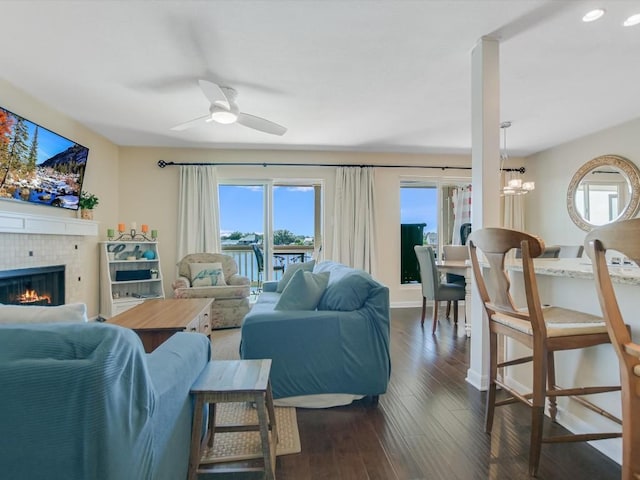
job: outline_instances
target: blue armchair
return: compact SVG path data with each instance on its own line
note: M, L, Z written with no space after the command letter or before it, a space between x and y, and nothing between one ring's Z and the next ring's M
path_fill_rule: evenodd
M210 358L210 343L204 335L190 333L177 333L150 354L145 354L139 339L133 331L117 326L97 323L79 324L0 325L0 433L0 468L3 478L45 479L168 480L185 479L187 474L193 404L188 391Z

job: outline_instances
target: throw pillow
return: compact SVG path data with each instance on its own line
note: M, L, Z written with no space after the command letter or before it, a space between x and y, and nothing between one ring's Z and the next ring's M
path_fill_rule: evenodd
M286 286L274 308L276 310L315 310L327 286L329 279L329 272L315 274L301 269L297 269Z
M325 292L318 305L318 310L353 311L361 308L371 293L371 290L379 287L371 278L368 274L362 271L352 270L348 271L341 277L335 278Z
M210 286L226 286L222 265L219 261L214 263L190 263L191 282L193 287Z
M277 293L282 293L292 277L296 271L301 270L311 272L315 264L315 260L310 260L312 261L302 263L294 264L296 263L287 265L282 277L278 283L276 290Z
M76 303L57 306L40 306L18 305L0 305L0 324L19 323L25 324L38 323L56 323L79 322L87 322L86 304L80 303Z

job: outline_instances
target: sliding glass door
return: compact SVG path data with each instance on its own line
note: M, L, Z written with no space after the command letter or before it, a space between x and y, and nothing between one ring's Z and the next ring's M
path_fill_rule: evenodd
M313 185L289 184L276 184L273 188L273 244L274 260L278 265L282 265L286 268L287 264L308 261L313 256L316 240L316 189Z
M318 182L308 181L285 182L281 181L248 181L238 180L231 182L221 181L219 185L219 196L221 240L223 251L235 257L241 274L248 276L256 285L260 274L264 280L278 279L289 264L310 259L321 244L321 187ZM261 262L257 255L263 256Z
M266 199L267 185L259 183L253 184L219 184L220 232L222 249L224 253L234 256L241 274L250 278L253 286L258 286L259 276L264 281L264 262L259 262L252 245L259 245L262 249L265 229L264 213L266 205Z

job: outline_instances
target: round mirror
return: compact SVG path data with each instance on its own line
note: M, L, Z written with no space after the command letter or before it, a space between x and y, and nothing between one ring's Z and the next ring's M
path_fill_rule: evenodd
M640 205L640 171L637 166L626 158L614 155L605 155L596 158L583 165L574 175L569 186L567 196L567 206L570 217L576 225L585 231L589 231L598 226L621 220L632 218L637 212Z

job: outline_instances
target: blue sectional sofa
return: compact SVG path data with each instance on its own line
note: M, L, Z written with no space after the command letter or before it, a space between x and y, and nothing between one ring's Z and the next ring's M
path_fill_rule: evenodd
M313 266L313 273L329 272L328 284L315 310L276 310L275 307L282 294L276 292L277 282L265 282L263 291L242 324L240 354L242 359L272 358L271 379L275 399L293 399L290 403L282 400L278 403L312 407L323 407L349 403L355 398L370 396L375 399L386 391L391 369L389 351L390 317L388 288L376 281L368 273L334 262L326 261Z
M204 335L178 332L150 354L145 354L140 340L134 332L118 326L98 323L63 324L0 325L0 433L0 477L9 479L50 480L85 479L118 480L170 480L185 479L187 475L193 405L188 391L210 358L210 343Z

